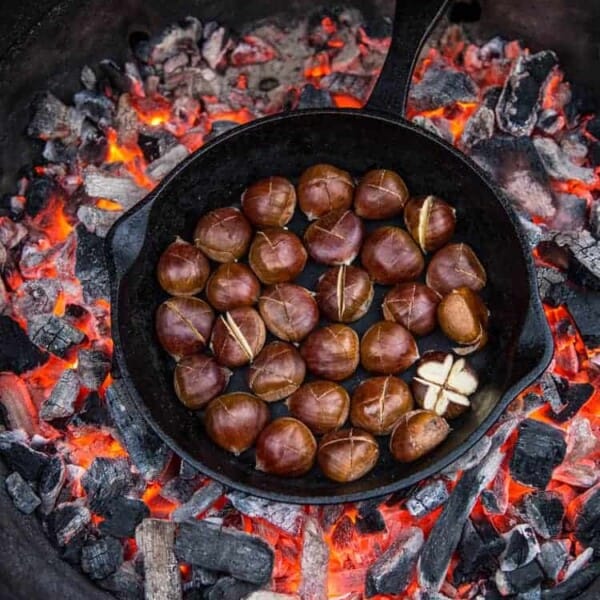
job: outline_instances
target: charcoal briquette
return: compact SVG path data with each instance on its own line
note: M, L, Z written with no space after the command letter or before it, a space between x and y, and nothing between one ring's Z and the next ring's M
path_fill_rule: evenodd
M16 508L21 512L25 514L31 514L39 506L41 502L40 498L36 495L32 488L18 472L14 472L6 477L5 482L6 489Z
M82 549L81 562L81 568L91 579L104 579L116 571L123 562L123 548L120 541L112 537L105 537L85 544Z

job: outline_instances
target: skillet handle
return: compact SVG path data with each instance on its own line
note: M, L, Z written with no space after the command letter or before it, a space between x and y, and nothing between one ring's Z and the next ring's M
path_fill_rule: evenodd
M390 49L378 80L367 103L365 108L378 112L386 113L394 117L404 117L407 99L412 76L421 48L432 30L447 7L449 0L396 0L396 5Z

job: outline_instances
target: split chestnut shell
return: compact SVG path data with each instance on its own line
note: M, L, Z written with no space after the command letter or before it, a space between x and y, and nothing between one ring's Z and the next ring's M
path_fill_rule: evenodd
M252 237L252 229L250 224L238 208L224 207L209 212L200 219L195 229L194 236L194 242L208 257L217 262L229 262L237 260L246 254Z

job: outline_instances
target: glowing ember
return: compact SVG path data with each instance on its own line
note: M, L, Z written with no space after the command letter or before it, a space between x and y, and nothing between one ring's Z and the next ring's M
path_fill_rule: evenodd
M131 175L136 183L142 187L151 190L155 187L156 183L149 178L145 172L147 166L141 150L137 145L133 146L119 144L117 131L109 129L107 133L108 149L108 153L106 159L106 163L122 163L124 167Z

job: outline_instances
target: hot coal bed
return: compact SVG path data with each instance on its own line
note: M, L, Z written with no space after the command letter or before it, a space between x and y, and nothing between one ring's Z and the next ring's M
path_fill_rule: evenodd
M35 99L27 134L42 143L42 156L25 170L0 205L0 378L2 483L0 525L7 542L0 551L0 592L3 598L100 598L104 597L166 599L186 598L275 600L342 598L487 598L556 599L600 597L600 302L600 120L574 92L553 50L529 51L523 43L497 38L475 45L458 26L443 27L425 51L416 72L409 102L410 119L456 145L485 168L517 208L537 263L540 288L555 341L554 360L543 378L516 399L498 424L475 447L443 473L397 495L351 505L299 506L275 503L223 488L175 457L146 424L111 371L110 304L103 240L114 220L142 199L183 158L222 132L263 115L304 107L360 107L365 103L389 45L389 23L383 18L367 22L355 8L316 12L295 22L262 21L235 33L224 23L188 18L161 31L132 36L130 60L122 65L107 59L81 70L81 89L67 103L48 91ZM49 559L39 583L26 544L43 553L43 562L55 552L75 569ZM36 516L53 549L37 537Z

